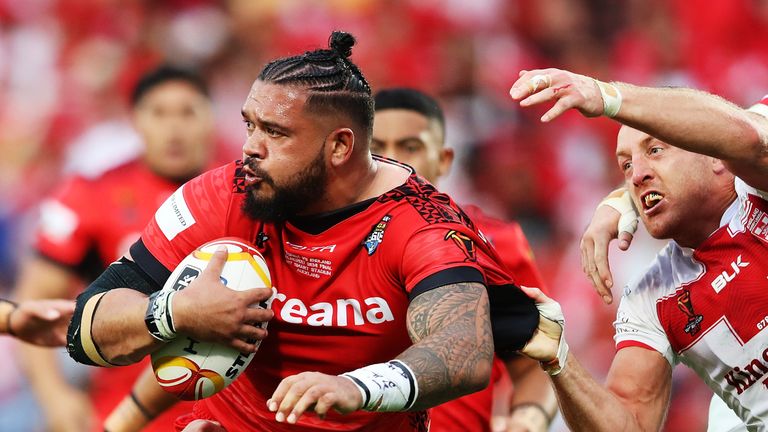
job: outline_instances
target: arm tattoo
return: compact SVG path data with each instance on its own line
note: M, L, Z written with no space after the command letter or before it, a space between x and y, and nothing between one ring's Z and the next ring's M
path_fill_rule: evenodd
M419 396L412 410L421 410L484 388L488 383L494 349L489 314L489 304L485 287L478 283L458 283L431 290L417 296L409 305L407 317L408 332L414 344L397 358L403 361L415 372L419 387Z

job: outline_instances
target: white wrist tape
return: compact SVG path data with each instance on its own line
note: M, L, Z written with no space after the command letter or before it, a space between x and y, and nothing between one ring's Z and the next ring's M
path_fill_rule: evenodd
M768 118L768 102L764 103L759 103L754 105L747 110L761 115L764 117ZM765 96L767 97L763 99L764 101L768 100L768 96Z
M177 335L173 321L172 300L177 291L172 290L168 291L161 291L150 296L145 322L151 335L157 339L165 342L173 340Z
M620 91L615 85L594 79L600 91L603 101L604 115L611 118L615 117L619 111L622 103L622 96Z
M406 364L398 360L393 360L389 362L372 365L339 375L350 379L359 389L363 398L363 409L369 411L387 412L404 411L412 407L418 396L418 385L413 372Z
M620 213L620 218L618 222L618 232L627 232L633 235L636 231L638 226L638 220L639 216L633 204L628 191L624 191L619 197L613 197L604 199L598 206L599 207L605 205L614 209Z
M551 376L555 376L559 374L564 370L569 349L568 345L565 339L565 322L563 313L560 304L554 301L543 303L537 303L536 306L541 316L558 324L562 330L560 335L557 353L556 357L552 360L548 362L542 362L542 368Z

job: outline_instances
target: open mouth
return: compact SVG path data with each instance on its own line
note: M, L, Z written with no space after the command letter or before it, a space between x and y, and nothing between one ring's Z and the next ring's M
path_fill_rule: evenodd
M251 186L261 181L263 179L262 178L256 175L251 168L244 164L243 168L245 183L246 186Z
M641 197L641 202L644 210L649 210L653 208L659 204L664 197L663 195L658 192L652 191L648 192Z

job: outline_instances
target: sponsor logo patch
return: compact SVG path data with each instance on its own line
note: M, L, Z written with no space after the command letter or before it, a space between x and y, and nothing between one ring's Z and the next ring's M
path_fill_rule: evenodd
M155 219L158 226L169 241L174 239L180 233L195 224L196 222L184 199L182 186L164 202L155 214Z
M172 289L178 291L186 288L201 274L201 270L192 266L186 266L181 273L174 283Z

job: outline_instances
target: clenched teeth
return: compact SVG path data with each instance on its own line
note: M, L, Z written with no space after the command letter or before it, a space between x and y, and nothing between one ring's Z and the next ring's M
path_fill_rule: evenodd
M662 201L663 196L657 193L653 192L652 192L644 196L644 203L647 208L651 208L657 204L661 199Z

